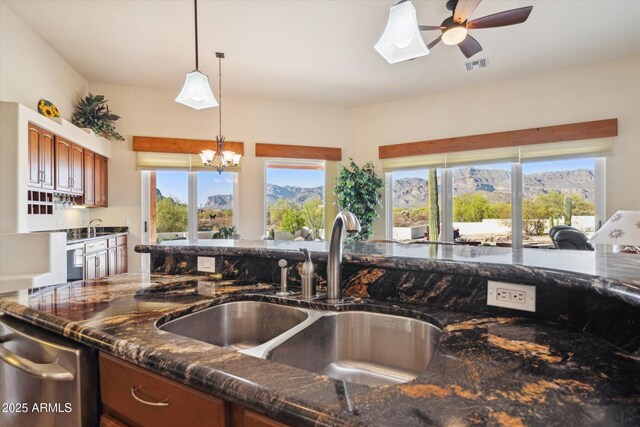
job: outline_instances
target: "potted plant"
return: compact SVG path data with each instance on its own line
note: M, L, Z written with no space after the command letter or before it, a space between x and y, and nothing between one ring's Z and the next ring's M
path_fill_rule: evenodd
M238 230L236 226L224 227L224 226L219 228L219 230L212 235L212 239L239 239L240 235L238 234Z
M361 226L361 231L353 237L357 240L365 241L373 234L371 228L373 221L379 217L378 213L376 209L382 205L382 197L379 190L384 187L384 181L376 175L373 162L368 162L361 168L350 158L350 166L339 165L339 173L333 193L338 197L338 205L341 210L347 210L353 213L358 219Z
M114 123L121 117L110 112L109 108L106 103L107 101L103 95L94 95L90 93L83 100L82 98L76 106L71 120L73 124L79 127L91 129L96 135L123 141L125 139L116 131Z

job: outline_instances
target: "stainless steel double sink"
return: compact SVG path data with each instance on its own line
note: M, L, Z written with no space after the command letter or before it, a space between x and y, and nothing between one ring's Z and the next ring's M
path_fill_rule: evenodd
M257 301L241 301L222 304L172 320L159 326L163 330L219 346L236 350L242 353L284 364L349 382L374 386L403 383L410 381L426 370L434 354L441 332L439 328L428 322L399 316L360 311L334 312L287 306Z

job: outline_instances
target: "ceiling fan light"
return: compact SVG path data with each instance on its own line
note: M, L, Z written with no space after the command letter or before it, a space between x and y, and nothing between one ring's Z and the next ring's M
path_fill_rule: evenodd
M232 160L232 165L234 166L238 166L240 162L242 155L238 153L235 153Z
M456 45L462 42L466 38L467 34L467 29L463 26L455 26L450 28L449 28L443 32L442 36L442 40L444 44L449 45Z
M198 70L194 70L186 75L185 82L181 91L175 100L177 102L198 110L207 108L216 107L219 105L214 96L210 87L208 77Z
M224 159L225 163L231 163L233 160L235 153L235 152L228 150L224 150L226 151L222 151L222 155Z
M215 151L211 150L203 150L200 154L200 155L201 158L204 164L212 162L215 154Z
M411 59L426 55L430 52L421 37L417 22L416 11L410 0L405 0L391 7L387 25L382 35L374 47L389 63L394 63Z

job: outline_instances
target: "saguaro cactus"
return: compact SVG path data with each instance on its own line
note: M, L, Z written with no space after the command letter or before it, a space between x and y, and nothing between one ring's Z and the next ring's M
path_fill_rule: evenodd
M564 198L563 215L564 213L564 224L570 226L572 225L572 209L573 205L572 200L570 196L566 195Z
M439 239L440 215L438 199L438 186L436 169L429 169L428 182L429 212L429 240L434 241L438 241Z

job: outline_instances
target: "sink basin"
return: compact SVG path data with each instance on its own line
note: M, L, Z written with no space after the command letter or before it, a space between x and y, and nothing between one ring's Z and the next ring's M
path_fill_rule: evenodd
M258 346L269 341L300 324L309 317L308 312L297 308L256 301L242 301L222 304L176 319L159 326L163 330L223 347L239 350L244 350Z
M340 380L372 386L403 383L410 381L426 370L432 358L442 330L431 324L419 320L396 316L365 312L327 313L307 327L271 349L266 355L267 359L328 376Z

